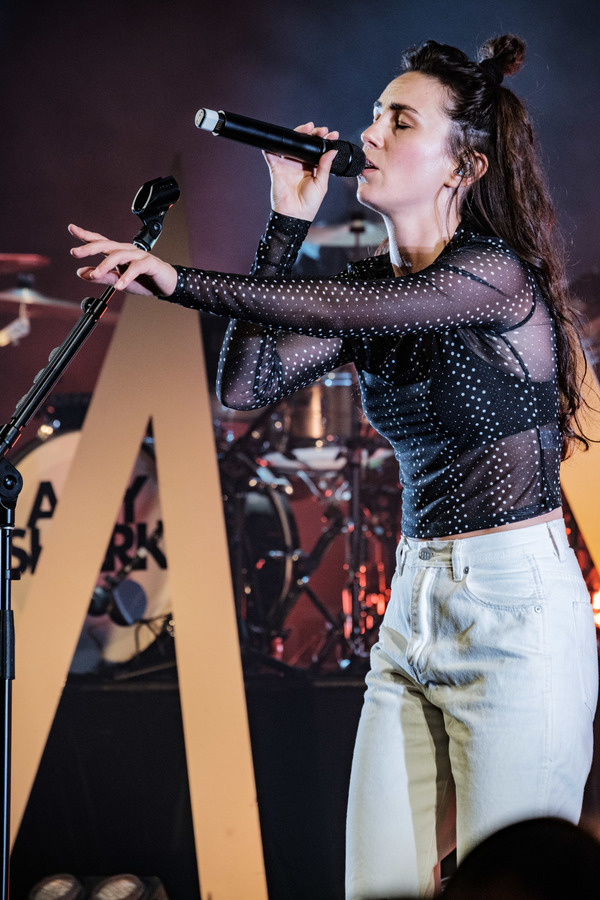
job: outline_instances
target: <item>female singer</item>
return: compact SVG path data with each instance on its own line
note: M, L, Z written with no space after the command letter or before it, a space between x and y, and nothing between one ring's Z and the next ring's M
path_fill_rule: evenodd
M403 522L391 597L372 658L354 757L348 812L347 895L350 900L406 895L430 896L437 886L440 859L457 843L459 858L487 835L512 821L550 814L577 822L592 754L592 725L597 689L597 656L591 604L562 520L559 475L560 459L577 440L576 417L581 401L576 371L580 344L571 323L561 255L553 230L554 216L525 108L501 82L520 68L526 47L518 37L507 35L487 41L475 63L455 48L430 41L403 54L403 71L375 101L373 122L362 135L368 164L358 179L358 200L382 215L389 235L388 252L351 265L346 273L332 278L293 278L290 268L326 191L333 150L315 168L269 155L273 211L249 277L173 267L145 252L72 225L70 232L84 243L71 252L79 259L103 253L102 263L77 270L81 278L232 318L219 363L219 392L224 405L247 409L272 403L350 360L356 365L366 416L395 449L403 490ZM338 134L309 124L299 130L333 138Z

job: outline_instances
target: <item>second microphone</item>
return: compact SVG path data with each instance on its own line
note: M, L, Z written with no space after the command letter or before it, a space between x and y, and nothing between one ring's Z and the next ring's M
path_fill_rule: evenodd
M331 169L332 174L354 178L362 172L366 161L364 153L357 145L341 140L334 141L300 133L290 129L274 125L222 110L216 111L203 108L196 113L195 123L198 128L212 132L213 135L226 137L276 154L311 164L317 165L320 158L326 151L334 149L338 151Z

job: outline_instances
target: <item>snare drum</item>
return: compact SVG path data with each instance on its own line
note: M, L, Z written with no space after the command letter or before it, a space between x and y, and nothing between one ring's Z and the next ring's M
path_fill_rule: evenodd
M263 419L262 426L265 448L261 455L271 465L280 471L292 473L302 467L317 472L334 472L342 469L348 460L344 450L360 427L363 417L358 401L353 397L353 376L351 371L342 369L324 376L314 383L282 400Z
M324 446L328 444L343 445L352 437L355 418L361 415L352 396L353 380L351 371L337 371L324 376L317 381L287 398L281 410L281 426L275 429L273 436L276 442L279 437L279 444L275 449L286 450Z

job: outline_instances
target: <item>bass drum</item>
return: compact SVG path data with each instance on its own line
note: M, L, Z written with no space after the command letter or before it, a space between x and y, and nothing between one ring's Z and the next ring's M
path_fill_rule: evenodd
M143 444L134 466L124 500L115 525L97 581L97 587L106 588L141 547L147 546L148 552L139 560L140 566L122 583L135 590L133 596L142 618L129 625L118 624L106 613L99 615L86 615L70 671L79 674L96 672L105 664L126 663L143 651L153 642L169 620L171 610L166 561L160 542L150 540L160 520L160 510L155 464L150 442ZM13 539L13 566L20 574L20 579L12 583L12 596L16 622L25 608L29 586L39 562L57 504L80 440L80 430L66 431L59 430L45 440L27 445L13 461L23 476L24 485L17 505L16 524ZM57 628L60 627L60 611L57 609Z
M226 453L220 460L220 473L234 593L242 650L256 650L267 655L271 654L280 635L271 633L269 625L284 602L296 577L299 541L296 524L289 501L292 489L286 478L277 475L268 467L259 465L241 451Z
M241 644L268 653L271 641L266 623L283 602L291 586L297 559L298 535L287 495L289 485L242 454L227 454L219 463L236 608ZM145 598L145 609L132 625L117 624L109 614L86 615L70 669L73 674L91 674L118 664L127 664L149 647L171 622L171 608L167 562L162 541L151 541L161 520L158 484L152 442L147 440L140 449L97 581L97 586L105 589L142 547L148 548L135 570L121 584L133 589L123 593L132 598L134 608ZM28 444L14 460L25 482L17 505L12 567L21 577L11 585L16 626L27 602L27 594L52 523L52 519L80 439L80 431L57 430L51 437ZM57 610L57 629L61 613Z

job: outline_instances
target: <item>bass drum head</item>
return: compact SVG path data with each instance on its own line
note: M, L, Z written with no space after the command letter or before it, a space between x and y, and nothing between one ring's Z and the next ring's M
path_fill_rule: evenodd
M220 475L237 618L242 649L254 649L269 654L272 637L271 625L289 592L296 574L299 542L296 524L284 484L274 483L268 477L269 471L241 453L234 453L220 460Z
M161 518L155 464L151 449L144 444L137 458L97 581L98 587L106 587L108 578L114 577L142 546L149 544L147 554L126 581L137 585L135 593L137 602L145 595L145 609L142 620L130 625L118 625L107 613L93 616L85 613L91 599L82 602L83 627L69 671L80 674L97 672L106 664L126 663L150 646L169 620L171 611L166 559L160 541L156 546L149 539ZM23 488L17 505L16 522L13 538L13 568L20 573L20 579L12 582L12 597L16 626L26 606L28 591L44 547L54 513L80 440L80 431L60 431L46 440L28 445L13 461L23 476ZM60 629L60 610L56 609L56 627Z

